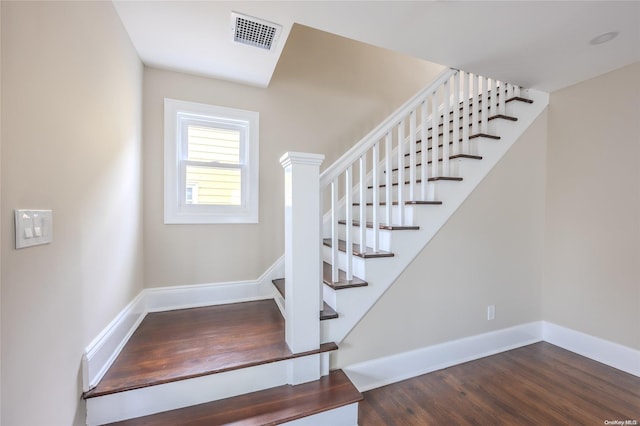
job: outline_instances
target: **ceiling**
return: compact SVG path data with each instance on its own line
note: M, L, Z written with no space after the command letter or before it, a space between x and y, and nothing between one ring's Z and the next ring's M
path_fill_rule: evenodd
M297 23L448 66L549 92L574 84L640 60L640 1L498 1L494 2L422 1L114 1L114 5L142 60L146 65L263 87L267 87L293 24ZM271 51L234 43L232 39L232 10L282 25L281 35ZM588 41L601 34L614 31L620 35L608 43L592 45Z

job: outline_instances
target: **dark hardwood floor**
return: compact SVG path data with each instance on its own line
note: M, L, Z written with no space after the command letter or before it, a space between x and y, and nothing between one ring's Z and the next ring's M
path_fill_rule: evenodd
M609 367L547 343L542 342L456 366L366 392L359 408L359 425L365 426L474 425L606 425L605 421L621 421L624 426L640 425L640 378Z
M284 320L274 300L257 301L153 313L146 316L98 385L82 396L88 398L246 367L301 356L292 354L285 341ZM325 343L316 353L338 349L336 343Z

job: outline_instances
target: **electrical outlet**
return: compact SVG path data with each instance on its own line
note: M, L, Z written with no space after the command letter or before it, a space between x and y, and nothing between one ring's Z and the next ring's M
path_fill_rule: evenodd
M495 318L495 305L489 305L487 308L487 320L494 320Z

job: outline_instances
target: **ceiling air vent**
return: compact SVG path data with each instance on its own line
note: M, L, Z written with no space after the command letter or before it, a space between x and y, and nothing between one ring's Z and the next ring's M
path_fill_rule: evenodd
M281 30L281 25L245 15L236 12L232 12L232 20L233 40L238 43L244 44L261 48L269 51L276 43Z

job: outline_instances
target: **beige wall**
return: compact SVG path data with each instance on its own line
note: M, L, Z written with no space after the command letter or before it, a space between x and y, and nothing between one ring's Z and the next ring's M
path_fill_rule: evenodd
M150 287L256 279L283 254L283 171L278 159L286 150L321 153L327 155L323 168L328 165L442 70L440 66L308 28L296 25L290 35L269 88L260 89L227 82L148 68L144 70L144 180L145 272L146 286ZM164 97L256 111L260 112L260 223L256 225L163 225L163 101Z
M543 294L543 316L545 320L640 350L640 213L640 62L553 93L549 110L549 131L547 165L547 193L545 259Z
M2 154L1 156L2 148L2 101L1 103L2 95L2 23L2 8L0 5L0 189L2 186L2 181L1 174L2 169L1 164ZM1 369L2 361L2 277L1 260L0 263L0 426L2 423L2 385L1 387L2 379L2 367ZM2 256L2 246L1 242L2 236L2 228L0 225L0 260ZM0 195L0 211L2 211L2 200Z
M341 344L336 364L342 366L542 319L541 314L541 267L543 254L545 146L548 116L544 113L539 117L474 191L427 246L400 276L393 285ZM488 305L496 305L496 318L492 322L486 319Z
M110 2L2 2L2 178L1 199L2 259L2 425L7 426L40 426L84 424L84 405L81 401L81 356L85 347L143 287L141 219L141 132L142 66ZM14 208L53 209L54 243L20 250L14 250L13 212Z

